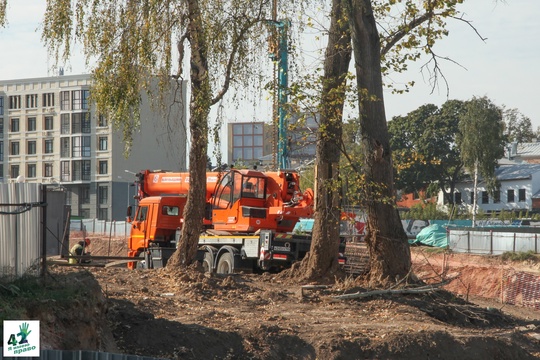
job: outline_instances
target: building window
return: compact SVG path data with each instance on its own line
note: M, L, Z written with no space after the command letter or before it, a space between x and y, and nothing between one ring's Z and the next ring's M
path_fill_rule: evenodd
M69 134L70 132L70 114L61 114L61 134Z
M54 139L47 139L44 144L43 146L45 149L45 154L52 154L54 151Z
M13 132L18 132L20 131L19 124L19 118L11 118L11 124L10 131Z
M73 113L72 116L71 133L73 134L77 134L82 132L81 127L81 113Z
M71 205L72 203L72 193L71 191L67 191L65 192L66 200L66 205Z
M3 141L0 141L0 162L4 160L4 156ZM4 168L1 165L0 164L0 169Z
M90 186L88 185L84 185L79 188L79 203L82 204L89 204L90 202Z
M509 203L513 203L515 201L514 196L514 190L509 189L508 191L507 189L507 202Z
M99 174L103 175L104 174L108 174L108 161L106 160L102 160L104 161L99 161Z
M82 157L90 157L91 155L91 137L89 136L82 136Z
M27 177L30 178L35 178L36 176L36 164L28 164L27 167Z
M19 175L19 165L11 165L10 170L10 177L13 179L17 178Z
M0 118L0 134L3 134L4 130L4 123L3 118Z
M82 160L82 180L89 181L91 176L91 161L89 160Z
M4 113L4 97L2 96L0 96L0 115L3 115Z
M82 165L80 160L78 161L73 161L72 164L72 181L78 181L82 180Z
M69 157L70 155L70 138L68 137L63 137L60 139L61 143L61 152L60 156L63 158Z
M98 117L98 127L107 127L108 125L107 118L106 120L105 116L100 114Z
M54 126L54 123L53 116L45 116L44 119L44 130L53 130Z
M19 141L12 141L10 144L10 155L19 155L20 151Z
M108 187L106 186L98 186L98 200L100 205L106 205L108 202Z
M27 120L27 131L32 132L32 131L36 131L36 117L29 117Z
M62 91L60 94L60 99L61 103L60 104L61 110L70 110L70 92L68 91Z
M45 177L49 178L53 176L53 164L51 163L44 163L44 177Z
M500 191L498 190L494 192L493 198L493 202L496 203L500 203L501 200Z
M38 106L38 95L36 94L29 94L27 95L26 96L26 108L37 108Z
M88 112L81 114L81 127L82 133L86 133L87 134L91 133L91 120L90 113Z
M15 95L17 96L9 96L9 109L20 109L21 107L21 96L19 95Z
M107 221L108 219L108 209L106 208L101 208L99 209L98 210L98 218L99 220L103 220Z
M36 154L36 141L34 140L32 140L27 142L27 153L28 155L32 155Z
M87 136L82 136L80 137L73 137L72 140L72 157L90 157L91 153L91 144L90 146L91 141L91 137Z
M107 150L108 148L108 138L106 137L99 137L99 149L100 151Z
M90 217L90 210L88 209L80 209L79 212L80 217L84 219L89 219Z
M88 110L89 108L89 103L90 91L88 90L82 90L82 109L84 110Z
M474 192L470 192L470 204L473 204L474 202L475 195Z
M68 161L61 161L61 178L60 180L64 182L70 181L70 162Z
M81 157L81 137L73 137L72 140L72 145L71 156L74 157Z
M460 192L455 192L454 195L454 203L456 204L460 204L462 203L462 199L461 194Z
M525 202L526 200L526 190L524 189L519 189L518 192L518 201L521 202Z
M42 101L43 107L54 107L55 105L55 94L53 93L44 93L42 96Z
M77 91L72 91L72 110L80 110L82 107L82 102L81 91L79 90L75 90Z
M89 99L90 91L88 90L74 90L76 91L72 91L72 110L90 109L89 108Z
M263 152L263 125L260 123L248 123L244 124L232 124L233 140L233 147L232 151L233 155L233 161L240 160L254 160L261 156Z
M482 191L482 203L485 204L489 204L489 195L487 191Z

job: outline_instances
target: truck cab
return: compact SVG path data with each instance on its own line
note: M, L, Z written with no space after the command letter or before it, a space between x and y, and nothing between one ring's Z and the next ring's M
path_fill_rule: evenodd
M154 246L175 248L175 239L176 229L180 226L182 219L182 215L186 201L186 197L172 196L154 196L141 199L131 222L131 232L128 245L129 249L128 256L133 257L138 257L145 250ZM135 266L131 263L130 268Z

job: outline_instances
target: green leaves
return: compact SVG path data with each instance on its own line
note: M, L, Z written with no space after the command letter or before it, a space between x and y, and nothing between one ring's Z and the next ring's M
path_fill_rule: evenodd
M5 27L7 23L6 12L7 4L7 0L0 0L0 28L1 28Z
M503 131L504 127L502 119L502 110L485 97L479 98L475 97L466 104L465 111L460 117L459 127L460 135L457 140L461 153L461 157L466 167L473 173L477 165L479 172L487 183L487 187L490 192L495 191L496 185L494 170L498 160L504 156L504 140Z

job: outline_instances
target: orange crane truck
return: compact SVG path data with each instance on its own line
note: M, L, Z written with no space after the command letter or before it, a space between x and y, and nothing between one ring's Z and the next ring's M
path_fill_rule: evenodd
M223 173L207 172L206 195L206 209L199 241L198 259L207 271L223 274L240 271L280 270L303 258L310 248L311 235L292 234L292 230L300 218L310 218L313 213L313 192L310 188L304 192L300 190L298 173L294 171L262 172L254 170L232 169ZM141 267L146 268L162 267L175 250L179 240L183 221L183 213L189 187L189 174L143 170L136 175L138 207L132 219L130 206L128 210L128 220L131 224L131 232L128 243L128 256L142 259L128 264L129 268ZM340 262L344 264L345 260L341 255Z

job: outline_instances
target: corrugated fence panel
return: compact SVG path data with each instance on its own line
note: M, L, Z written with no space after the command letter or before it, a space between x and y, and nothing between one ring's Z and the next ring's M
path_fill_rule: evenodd
M157 358L142 356L110 353L104 352L87 351L85 350L78 351L56 350L41 350L39 359L44 360L167 360L163 358ZM18 360L35 360L35 357L17 357ZM4 359L2 346L0 348L0 360ZM11 357L8 359L16 359Z
M40 255L42 231L41 232L42 207L39 206L26 208L25 206L7 206L7 204L18 204L39 203L41 200L41 188L40 184L14 183L8 184L0 184L0 275L5 276L20 276L27 272L31 266L36 265ZM35 271L39 271L39 267L35 266Z
M449 248L453 251L458 252L466 252L476 254L486 254L499 255L508 252L526 252L531 251L535 253L539 253L540 247L540 240L538 234L538 229L517 228L513 231L484 230L479 228L462 229L464 228L454 229L449 226L448 231Z

